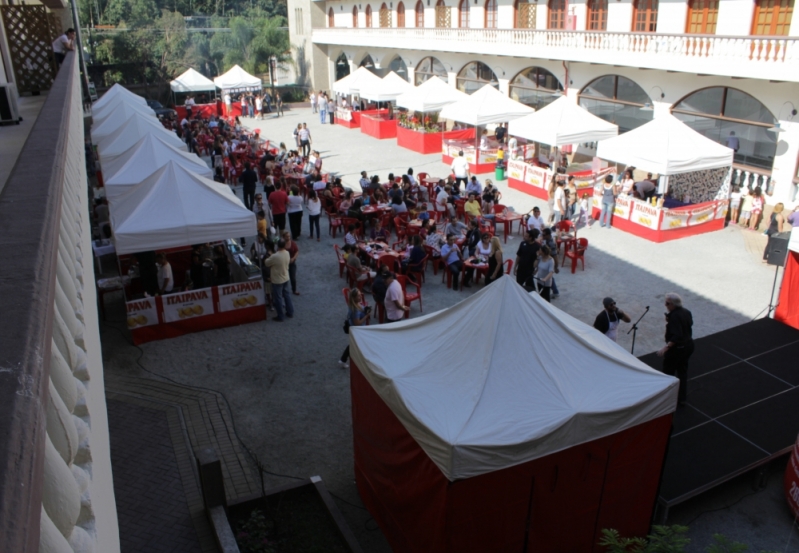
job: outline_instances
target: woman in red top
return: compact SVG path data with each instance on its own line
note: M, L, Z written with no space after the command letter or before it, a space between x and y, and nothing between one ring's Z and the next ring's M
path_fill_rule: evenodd
M286 214L288 199L288 197L284 189L284 185L282 183L277 185L277 189L269 195L268 199L272 212L275 226L281 234L285 228L286 224Z

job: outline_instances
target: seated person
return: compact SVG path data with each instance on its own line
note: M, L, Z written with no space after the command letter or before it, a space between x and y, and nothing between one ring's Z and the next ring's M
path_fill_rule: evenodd
M380 219L377 219L374 226L371 231L370 235L372 240L378 242L383 242L387 243L390 238L390 234L387 230L383 228Z
M391 201L391 206L393 214L397 215L401 213L408 213L408 208L403 200L402 196L395 195Z
M339 206L339 211L346 214L352 205L353 204L352 197L353 194L350 190L345 193L344 201L343 199Z
M409 272L423 272L423 264L422 262L426 254L426 253L422 246L422 241L419 235L415 235L411 237L410 241L412 248L406 261L403 261L402 266L403 270L406 274Z
M351 224L348 226L348 230L345 236L345 244L352 246L356 246L359 241L356 234L356 225Z
M477 180L476 176L472 175L470 180L467 184L465 189L466 193L470 194L475 193L479 197L482 193L482 186L478 180Z
M347 211L347 217L356 219L362 222L365 220L365 217L361 210L362 204L361 198L356 198L350 207Z
M353 268L357 276L357 281L366 281L371 278L374 278L376 273L363 266L360 259L358 255L351 254L347 256L346 262L347 266Z
M531 212L527 219L527 224L528 230L536 229L541 233L545 225L545 221L541 215L539 207L534 207Z
M389 199L393 199L393 198L398 196L399 198L403 198L403 192L400 188L398 184L394 182L388 191L387 195Z
M470 217L474 219L479 218L482 214L482 208L480 202L476 199L478 198L478 194L472 191L469 195L469 199L465 202L464 207L464 212Z
M459 221L454 217L448 217L446 220L446 224L444 230L444 234L448 236L452 235L455 236L464 236L468 230L468 226Z
M441 247L445 242L443 235L434 231L430 232L425 240L425 245L429 247L433 250L433 258L440 257L441 253Z

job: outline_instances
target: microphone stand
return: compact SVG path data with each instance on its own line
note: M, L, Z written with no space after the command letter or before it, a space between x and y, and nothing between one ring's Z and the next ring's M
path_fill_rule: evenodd
M631 354L634 354L634 349L637 331L638 329L638 324L644 317L648 312L651 306L647 306L644 312L638 320L633 324L631 328L628 332L628 336L632 332L633 334L631 352Z

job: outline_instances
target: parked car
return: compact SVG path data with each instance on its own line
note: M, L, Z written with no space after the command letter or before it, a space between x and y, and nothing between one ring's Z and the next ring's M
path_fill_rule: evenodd
M159 118L166 117L177 117L177 112L173 109L164 107L159 101L155 100L146 100L148 106L153 109L156 114Z

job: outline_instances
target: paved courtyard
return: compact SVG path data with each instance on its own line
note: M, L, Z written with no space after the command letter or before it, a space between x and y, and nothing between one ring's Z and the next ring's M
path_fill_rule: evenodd
M308 241L305 218L298 262L299 297L294 296L295 318L284 323L267 322L205 332L143 345L142 365L182 383L218 390L228 398L238 433L272 473L305 477L319 474L338 498L340 507L365 551L380 553L390 548L361 504L353 479L349 377L336 363L348 340L340 328L347 311L340 292L346 284L340 277L332 244L344 241L327 236L327 221L322 219L323 241ZM766 313L775 270L759 262L765 239L762 235L731 227L714 233L658 245L619 231L595 227L579 231L589 242L585 270L563 271L556 277L561 295L553 304L590 325L601 308L601 298L611 295L628 314L637 318L649 305L651 310L641 323L634 352L639 355L661 348L663 340L663 297L666 292L679 292L694 315L696 338L738 325ZM697 546L708 543L713 533L719 532L750 542L755 550L799 551L799 531L791 529L791 520L779 491L779 470L776 466L766 490L752 495L745 477L671 511L670 524L693 521L691 534ZM409 168L441 177L449 171L437 155L421 155L398 147L393 139L380 141L340 126L322 125L309 108L287 111L284 118L245 122L250 128L260 128L264 137L292 145L291 129L306 121L312 133L313 147L322 153L325 170L340 174L346 185L355 186L361 169L384 178L390 171L400 174ZM135 364L139 354L118 332L105 326L102 338L106 371L112 375L151 378ZM459 292L448 290L429 268L422 292L425 313L447 308L480 288ZM502 181L503 203L523 213L538 204L546 214L545 203L508 188ZM121 295L107 296L108 325L124 330L124 308ZM505 258L514 258L520 239L515 227L505 246ZM286 478L266 474L267 486L285 483ZM620 345L630 348L629 324L620 336ZM414 344L398 344L398 354ZM413 304L411 316L419 316L418 304Z

